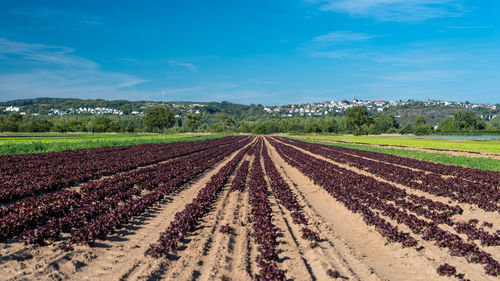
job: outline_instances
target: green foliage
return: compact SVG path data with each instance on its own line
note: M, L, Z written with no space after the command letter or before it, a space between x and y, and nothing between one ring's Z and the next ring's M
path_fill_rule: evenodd
M262 105L241 105L228 102L193 103L189 102L170 102L165 104L165 110L181 117L173 118L174 122L158 126L152 125L149 118L159 103L143 102L66 99L57 99L41 98L3 102L0 106L12 105L21 106L27 115L16 113L5 115L0 114L0 131L21 132L144 132L148 131L181 132L228 132L257 133L261 134L282 133L338 134L351 133L356 135L394 133L399 133L399 125L394 115L403 115L398 111L388 110L383 113L374 113L363 107L357 106L349 108L345 114L330 112L326 115L316 116L301 116L297 114L292 117L283 116L284 112L276 113L267 113ZM459 113L442 123L438 129L437 133L448 132L475 132L480 129L484 132L494 132L500 130L500 120L493 120L487 124L477 116L472 114L473 110L477 113L476 108ZM425 118L416 116L412 110L412 116L398 117L398 121L405 125L400 132L404 134L415 133L421 135L430 134L434 132L431 124L435 124L436 117L442 120L440 113L444 107L430 105L433 111L424 111ZM104 115L74 114L60 116L56 115L48 115L32 116L29 111L44 112L48 114L50 108L67 109L80 107L105 107L123 110L126 115L108 114ZM408 105L396 107L411 110L417 108L427 109L423 102L411 101ZM145 111L149 113L147 118L137 115L127 114L132 110ZM415 120L417 124L402 122L406 117ZM498 113L491 110L485 113L492 115ZM452 113L446 113L449 117Z
M378 114L373 117L373 121L369 128L369 133L372 134L380 134L387 133L396 132L399 127L398 123L393 116L385 114Z
M4 119L8 122L18 123L22 121L23 117L19 112L13 112L8 115L6 115L8 116Z
M146 114L145 119L144 121L146 126L152 129L156 129L158 133L163 129L170 126L175 122L174 117L175 119L174 113L165 109L164 107L157 106L149 109Z
M334 133L338 132L338 126L337 122L334 118L330 117L325 117L320 124L321 132L326 133Z
M37 119L32 119L27 122L26 122L22 128L22 131L29 132L49 132L54 124L50 121L49 120Z
M500 131L500 116L498 116L494 118L489 122L489 130L493 131L497 130L495 131Z
M3 131L18 132L22 123L23 117L19 112L13 112L5 116L0 116L0 131Z
M426 123L426 121L424 117L422 116L417 116L415 120L415 127L425 125Z
M190 132L192 132L192 130L198 126L201 121L201 117L197 114L193 113L189 113L185 115L186 121L186 125L189 129Z
M236 125L234 118L225 113L221 112L220 112L216 114L216 115L220 122L222 126L223 130L223 132L226 132L226 128L232 126Z
M433 127L431 124L427 124L425 118L422 116L417 116L415 122L413 133L418 136L429 135L433 133L434 131Z
M415 125L414 134L417 136L431 135L434 131L432 125L428 124L425 124L416 126Z
M258 122L254 127L252 131L252 133L257 134L270 134L268 133L272 130L263 122Z
M347 109L346 114L346 121L347 129L354 134L357 135L367 134L369 125L372 123L372 119L369 114L366 108L361 106L354 106Z
M96 148L108 146L125 145L135 145L151 143L161 143L183 141L188 141L212 139L221 137L224 135L161 135L151 134L147 135L127 134L80 134L76 135L56 134L45 134L33 133L20 138L13 137L5 138L0 138L0 154L21 154L47 152L51 152L80 149Z
M216 133L222 133L224 131L223 127L221 123L216 123L211 126L210 127L210 131Z
M457 110L452 117L447 119L439 125L439 131L442 132L473 131L482 130L486 129L486 124L484 120L483 120L472 112L471 111L463 112L461 110Z
M400 132L402 134L412 134L414 130L414 128L413 124L409 123L403 127Z
M486 153L500 153L500 141L485 141L463 140L452 139L432 138L421 138L397 136L357 136L339 135L335 136L329 135L324 136L314 136L314 138L326 140L359 143L382 145L391 145L423 148L442 149Z

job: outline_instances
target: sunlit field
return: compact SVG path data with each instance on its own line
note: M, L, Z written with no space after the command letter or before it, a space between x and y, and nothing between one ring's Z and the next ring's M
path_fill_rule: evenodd
M381 145L391 145L424 148L454 150L474 152L485 153L500 153L500 140L490 140L486 141L468 140L442 139L435 139L404 136L305 136L309 138L358 143L374 144Z
M121 145L134 145L150 143L161 143L200 140L206 140L220 137L223 135L211 134L170 134L166 135L152 134L127 134L123 133L107 134L98 134L44 133L5 133L0 135L0 154L23 154L30 153L51 152L80 149L93 148Z

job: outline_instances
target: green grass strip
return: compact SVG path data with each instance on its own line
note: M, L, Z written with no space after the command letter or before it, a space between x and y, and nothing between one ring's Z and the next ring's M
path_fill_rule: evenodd
M331 136L327 135L325 136L314 136L315 139L320 139L338 141L385 145L392 145L414 147L425 148L446 149L475 152L486 153L500 153L500 141L496 140L484 141L464 140L446 139L436 139L401 136ZM308 138L313 136L304 136Z
M390 154L398 156L406 157L447 164L467 167L485 170L496 171L500 171L500 160L488 158L471 157L463 156L457 156L445 153L439 153L402 149L376 147L367 145L349 144L328 142L302 138L287 136L288 138L308 142L343 147L361 150Z
M133 136L123 137L123 135L118 135L115 137L104 137L97 136L94 138L89 137L79 138L71 138L65 139L61 138L53 139L34 140L8 141L0 142L0 155L26 154L50 152L57 152L70 150L98 148L110 146L121 146L136 145L154 143L165 143L190 141L207 140L227 136L222 134L212 134L210 135L164 135L164 137L159 137L162 135L140 136Z

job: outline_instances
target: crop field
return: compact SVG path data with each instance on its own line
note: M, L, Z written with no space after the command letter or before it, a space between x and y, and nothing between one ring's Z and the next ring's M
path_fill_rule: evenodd
M118 146L135 145L151 143L162 143L183 141L192 140L200 140L211 139L224 136L223 135L211 134L195 135L197 134L171 134L167 135L149 134L129 134L125 133L105 134L97 133L93 134L53 133L2 133L0 136L0 155L25 154L30 153L55 152L69 150L81 149L98 148L110 146Z
M281 137L228 136L198 141L116 146L49 153L0 156L0 272L3 280L497 280L500 273L500 173L444 164L387 154L308 142Z
M484 154L469 152L445 151L441 150L440 151L423 149L415 149L407 147L393 147L369 145L354 143L332 141L306 137L287 136L291 139L300 140L308 142L354 149L387 154L435 162L484 170L487 170L500 172L500 154L496 154L492 153Z
M352 143L372 144L386 146L395 146L410 147L434 150L443 150L460 151L480 153L500 153L500 140L481 140L443 139L435 138L437 139L403 136L309 136L310 138L328 140Z

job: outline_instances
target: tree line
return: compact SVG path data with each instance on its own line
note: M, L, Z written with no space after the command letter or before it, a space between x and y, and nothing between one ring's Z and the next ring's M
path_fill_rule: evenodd
M212 112L188 113L180 117L171 109L160 106L156 106L148 109L145 116L124 115L120 116L110 115L88 116L83 115L49 116L20 115L17 111L6 115L0 115L0 131L5 132L90 132L94 133L107 132L153 132L157 133L166 132L220 132L266 134L281 133L292 133L296 134L307 133L324 133L343 134L348 133L356 135L394 133L424 135L440 132L467 132L500 131L500 122L493 122L489 125L477 115L470 111L464 112L458 111L451 117L445 120L436 128L427 122L424 117L418 116L414 122L401 127L393 116L385 113L369 113L365 107L357 106L350 107L343 116L302 117L274 118L270 117L246 120L236 119L230 114L216 110Z

